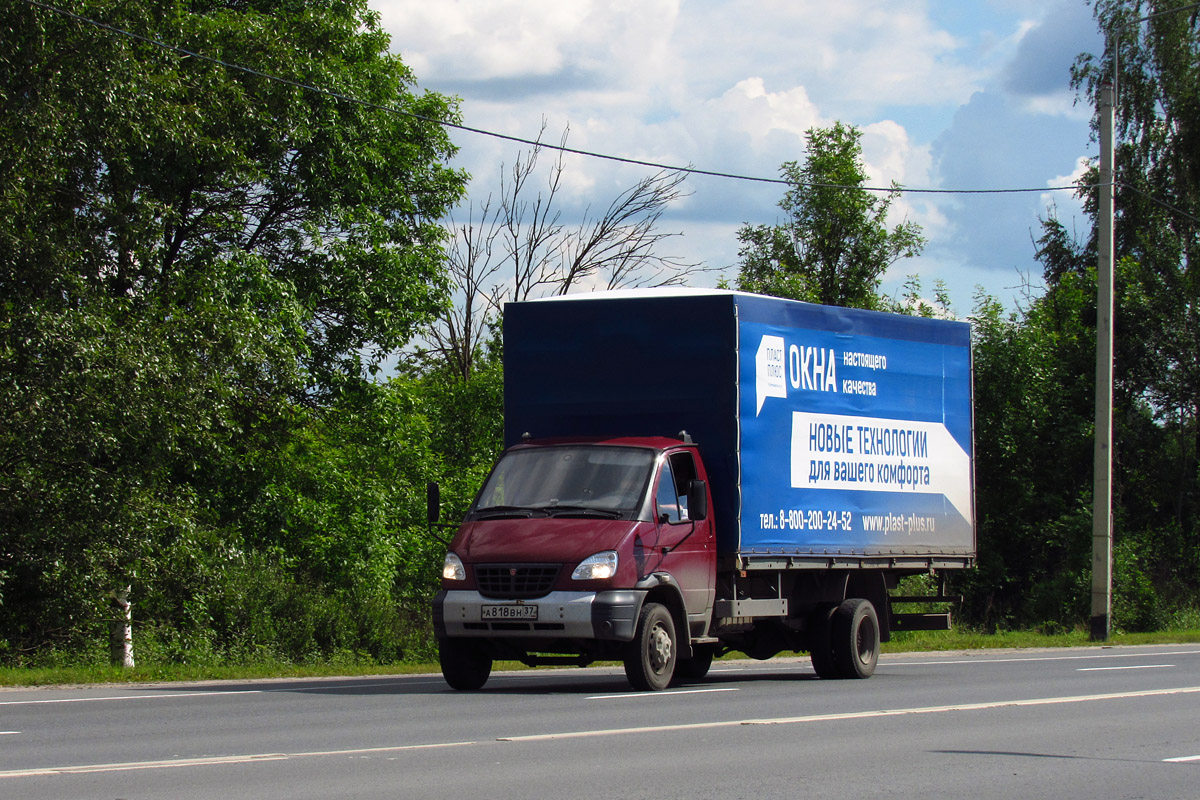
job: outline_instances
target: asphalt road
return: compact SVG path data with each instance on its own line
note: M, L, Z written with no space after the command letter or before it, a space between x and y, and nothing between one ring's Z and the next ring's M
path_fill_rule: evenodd
M618 669L564 670L495 674L481 693L454 693L436 676L425 676L0 691L0 800L188 798L631 798L773 798L777 797L1000 798L1200 798L1200 645L884 656L875 677L866 681L816 680L805 659L718 663L705 682L652 695L631 693Z

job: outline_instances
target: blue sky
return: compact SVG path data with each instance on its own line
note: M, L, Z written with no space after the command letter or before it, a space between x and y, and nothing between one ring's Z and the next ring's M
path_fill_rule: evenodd
M567 0L372 0L396 52L415 70L420 87L458 96L466 125L533 139L545 118L552 142L570 125L569 146L632 158L772 178L783 161L804 159L804 130L839 120L863 129L864 161L876 186L894 180L910 188L1040 188L1066 185L1096 149L1089 132L1090 110L1069 89L1069 69L1077 53L1103 48L1089 6L1078 0ZM895 221L916 220L930 241L921 257L896 264L884 285L895 292L908 274L919 274L928 290L936 277L948 283L956 313L967 314L977 287L1011 305L1025 277L1040 282L1031 242L1041 217L1053 212L1083 237L1088 229L1071 192L1038 192L991 196L909 194L894 206ZM696 176L685 182L692 195L670 207L660 226L681 234L664 244L665 252L734 274L740 225L780 222L781 186ZM574 156L566 158L564 211L575 214L589 205L602 208L648 170ZM456 131L457 163L473 175L471 196L479 201L498 189L500 166L514 161L519 145Z

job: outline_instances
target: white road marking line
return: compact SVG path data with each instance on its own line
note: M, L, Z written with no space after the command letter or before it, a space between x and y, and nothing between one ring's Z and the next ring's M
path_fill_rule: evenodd
M802 723L875 718L894 716L1089 702L1200 693L1200 686L1119 693L1000 701L955 705L907 708L808 716L737 720L617 729L607 729L496 738L495 742L531 742L560 739L748 726L797 724ZM474 741L455 742L286 753L265 753L137 762L79 765L0 771L0 779L43 776L249 763L329 756L356 756L470 746L481 744Z
M1076 670L1081 672L1102 671L1132 670L1143 669L1173 668L1177 665L1169 664L1154 664L1152 665L1133 665L1127 666L1105 667L1079 668Z
M1178 757L1163 759L1164 763L1180 763L1200 761L1200 755L1196 755L1192 756Z
M0 701L0 706L76 703L172 698L189 697L202 697L226 695L253 694L260 694L265 690L240 690L205 692L185 692L154 694L123 695L100 697L68 698L33 700Z
M582 731L509 737L501 738L497 741L522 742L642 733L655 733L759 725L779 725L851 720L897 716L1047 705L1076 703L1200 693L1200 686L1158 690L1146 690L1118 693L1000 701L942 706L920 707L793 717L720 721L617 729Z
M28 700L0 701L0 706L99 702L196 697L211 697L237 695L294 692L339 691L347 689L384 687L404 683L400 681L386 681L351 684L340 684L332 683L328 685L272 687L257 689L248 689L184 692L175 692L88 697Z
M15 735L21 733L18 731L0 731L0 735Z
M630 699L643 699L643 700L681 695L714 693L723 692L735 692L741 689L735 688L714 688L651 692L644 692L621 694L611 694L590 696L584 699L591 700Z
M240 764L329 756L359 756L369 754L410 751L473 745L478 742L460 742L322 751L291 753L271 753L235 755L134 762L66 766L0 771L0 779L60 775L65 775L219 765Z

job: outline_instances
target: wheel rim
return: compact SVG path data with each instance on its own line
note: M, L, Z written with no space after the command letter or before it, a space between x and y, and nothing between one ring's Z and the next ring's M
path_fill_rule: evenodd
M662 673L670 662L672 650L671 637L663 625L659 623L654 625L648 645L648 651L650 665L655 673Z
M856 638L856 650L859 661L864 664L870 664L875 651L875 639L876 633L873 621L865 615L858 628Z

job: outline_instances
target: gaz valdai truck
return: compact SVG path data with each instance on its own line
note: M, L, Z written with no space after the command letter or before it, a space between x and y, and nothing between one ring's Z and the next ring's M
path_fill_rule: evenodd
M503 319L505 449L451 539L432 612L443 677L455 689L481 689L497 660L584 666L599 660L621 662L634 689L655 690L705 677L715 656L734 651L762 660L783 652L807 653L821 678L867 678L875 671L880 646L894 631L950 627L947 611L912 612L915 602L947 599L942 592L900 598L894 591L903 576L972 568L976 558L973 485L972 368L969 325L960 322L823 306L718 289L606 292L507 304ZM437 486L430 486L430 521L440 513Z

